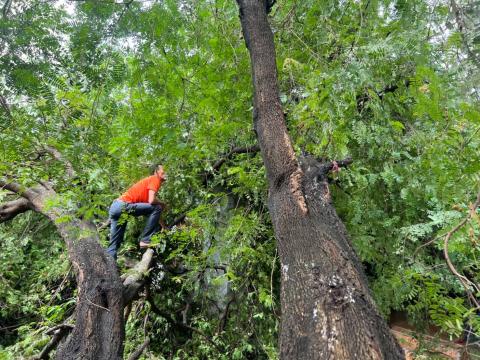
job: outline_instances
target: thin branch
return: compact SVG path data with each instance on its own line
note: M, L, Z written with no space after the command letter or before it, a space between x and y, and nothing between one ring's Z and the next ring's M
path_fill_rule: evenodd
M6 1L2 9L2 15L4 19L6 19L9 11L10 11L11 5L13 0L6 0Z
M59 292L63 289L63 287L67 280L70 274L72 267L72 265L70 265L68 270L65 275L62 281L55 291L51 297L50 301L47 304L47 306L50 306Z
M225 350L220 347L207 335L200 330L190 326L181 322L176 321L170 314L159 309L154 302L154 301L147 286L146 293L146 299L149 303L152 311L159 316L167 320L173 326L181 329L188 330L194 332L198 334L204 338L217 349L221 354Z
M368 93L367 94L357 95L356 99L357 109L358 112L361 113L366 103L372 99ZM399 85L395 84L391 85L388 85L383 89L379 91L375 91L376 94L380 100L383 100L383 98L386 94L390 93L394 93L399 87ZM409 81L408 79L404 81L404 86L408 88L410 85L410 79Z
M476 201L472 205L470 209L469 213L466 218L462 220L459 224L446 234L444 241L444 253L445 259L450 270L460 281L464 287L466 291L468 296L478 309L480 309L480 304L470 290L470 286L474 288L477 293L480 292L480 287L476 284L464 276L459 273L453 264L449 256L448 251L448 243L453 234L466 224L471 218L477 209L480 205L480 190L477 195Z
M51 328L46 331L45 334L50 335L51 335L55 334L58 330L65 329L70 331L71 330L75 327L74 326L70 324L62 323Z
M213 171L218 171L223 164L228 160L233 157L233 155L239 154L248 153L254 154L260 151L260 149L258 145L251 145L253 146L241 147L236 147L231 150L227 153L223 155L220 159L215 162L212 166Z
M132 353L128 359L129 360L137 360L142 354L144 350L148 347L150 343L150 339L147 337L142 345L136 350Z
M248 154L255 154L260 151L259 145L251 145L253 146L240 147L236 147L231 150L223 155L216 161L215 161L210 170L206 170L200 175L203 179L203 184L206 186L208 182L226 161L232 158L234 155L239 154L247 153Z
M49 354L59 343L74 327L71 325L66 324L62 324L54 327L55 328L50 329L45 333L48 335L54 334L52 338L42 350L40 354L33 359L44 360L49 359Z
M87 297L86 298L87 302L92 305L99 308L108 311L106 312L110 312L110 310L109 309L97 304L93 302Z
M70 161L66 160L64 156L55 148L49 145L45 146L45 150L50 154L57 160L65 165L67 175L71 178L75 177L76 174Z
M220 318L219 323L217 329L217 334L219 334L224 331L225 328L227 323L229 312L231 304L235 301L235 296L232 296L232 297L227 303L221 317Z
M132 309L132 303L129 303L126 307L124 311L124 320L125 324L127 323Z
M7 115L10 120L13 120L13 117L10 110L9 106L4 96L2 95L0 95L0 105L1 107ZM7 1L8 3L8 0Z
M417 247L413 254L413 256L414 258L420 249L429 245L442 238L448 234L442 234L432 239Z

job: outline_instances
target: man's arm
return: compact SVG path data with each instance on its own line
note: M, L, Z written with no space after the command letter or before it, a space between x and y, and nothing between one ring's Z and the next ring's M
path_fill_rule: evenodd
M148 200L150 204L155 205L160 205L162 206L162 210L165 210L166 205L162 202L155 196L156 194L153 190L149 190L149 196ZM160 218L159 221L159 223L163 229L167 229L167 226L162 218Z
M149 188L148 199L148 203L152 204L153 205L162 205L161 201L157 198L156 197L156 192L150 189Z

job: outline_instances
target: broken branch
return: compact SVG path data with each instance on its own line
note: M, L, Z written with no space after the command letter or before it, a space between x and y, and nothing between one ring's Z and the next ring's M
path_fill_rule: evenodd
M46 335L53 335L52 339L44 347L41 352L35 359L40 360L49 359L49 354L58 344L74 327L74 326L67 324L60 324L46 331Z
M0 205L0 223L5 222L12 219L19 214L20 214L32 209L32 204L28 200L24 198L20 198Z
M135 265L130 274L125 278L123 282L124 288L123 294L124 300L124 304L127 305L134 299L138 292L143 286L145 282L145 278L151 266L153 258L154 250L152 249L147 249L143 255L141 261Z

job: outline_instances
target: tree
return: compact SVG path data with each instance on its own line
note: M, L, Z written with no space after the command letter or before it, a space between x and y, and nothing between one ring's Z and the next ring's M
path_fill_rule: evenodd
M405 356L376 308L360 263L349 241L345 227L335 212L329 192L327 175L336 165L332 162L320 162L311 157L304 157L298 160L293 149L284 120L277 82L275 53L273 37L267 18L267 13L273 4L273 1L239 0L240 18L247 48L250 52L254 93L254 124L267 174L269 189L269 209L277 241L282 272L281 289L281 300L282 314L280 336L280 358L285 359L355 359L401 359ZM340 165L347 165L347 160Z
M111 201L144 171L147 164L162 158L170 175L160 196L171 206L166 222L186 221L155 239L160 262L149 270L145 292L129 288L140 297L126 307L124 353L133 356L143 349L145 357L230 359L276 359L280 318L280 265L267 204L267 180L261 156L241 152L257 142L251 119L250 59L238 21L238 4L229 0L204 1L188 0L103 2L29 0L4 2L0 32L0 179L43 193L54 191L54 201L46 201L39 214L29 200L5 189L0 189L0 268L0 358L46 357L72 333L78 291L66 244L58 230L63 224L83 224L105 247L107 208ZM479 284L478 212L471 211L480 172L478 93L478 69L469 54L478 52L476 9L463 1L356 1L283 0L268 17L274 34L280 98L290 139L295 154L308 153L317 159L355 159L346 171L320 175L320 190L330 184L329 193L364 268L376 303L384 319L395 311L404 311L415 324L439 326L449 336L459 336L465 330L479 333L480 323L475 310L473 284ZM140 260L135 241L142 222L131 221L118 265L119 273L132 274L131 259ZM331 162L298 157L300 169L310 163L326 172ZM461 278L452 275L443 257L446 252ZM45 214L56 207L58 218L54 223ZM100 260L98 247L91 247L95 259Z
M66 211L61 205L61 198L55 191L51 183L44 181L33 187L27 189L13 181L0 180L0 186L22 197L17 200L13 200L13 204L24 203L23 211L32 209L46 216L55 226L66 244L70 260L74 267L77 282L78 294L77 305L75 311L75 325L71 327L71 332L56 353L56 359L117 359L122 358L123 352L124 330L124 306L129 304L143 285L143 275L148 269L152 260L153 250L147 250L144 255L143 261L138 264L137 272L126 278L123 286L114 261L100 245L97 229L93 223L76 218L74 213ZM18 207L8 203L2 206L3 219L10 219L19 214ZM53 148L48 149L56 158L61 159L60 154ZM73 171L69 163L67 166L69 175L73 177ZM51 339L57 344L60 340L58 336ZM41 357L48 356L48 352L42 353ZM67 332L61 332L64 337Z

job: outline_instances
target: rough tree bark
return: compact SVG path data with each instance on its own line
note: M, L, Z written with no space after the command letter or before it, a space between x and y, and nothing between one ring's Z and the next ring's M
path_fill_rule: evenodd
M404 359L403 352L391 334L388 327L376 308L360 263L349 241L345 227L331 204L326 174L334 167L333 163L323 163L311 158L297 159L286 128L278 90L273 36L267 18L267 12L274 2L265 0L237 0L240 10L240 17L245 41L251 57L254 94L254 124L267 174L269 189L269 209L275 232L282 270L281 281L281 301L282 317L279 343L280 359Z
M15 183L0 180L0 187L11 191L21 196L22 209L32 209L47 216L55 225L60 235L66 244L69 257L74 267L76 276L78 293L75 314L75 324L74 328L64 343L59 346L56 355L56 359L121 359L123 355L124 325L123 311L124 307L123 294L124 289L113 260L101 247L96 229L92 223L75 218L55 203L58 198L57 194L48 182L44 182L34 187L26 189Z
M0 205L0 223L10 220L22 213L32 210L41 213L50 219L67 245L67 251L75 269L78 292L77 305L74 318L76 319L75 326L68 324L61 324L53 328L53 337L37 357L39 359L48 359L51 351L68 335L67 340L58 347L56 359L121 359L123 355L124 327L124 307L129 306L143 288L153 262L154 253L153 249L147 249L141 259L123 279L119 277L115 263L100 245L98 231L93 223L76 218L73 214L62 209L56 202L60 197L49 182L45 181L30 188L6 179L0 179L0 189L9 191L20 197ZM77 176L72 166L57 149L47 146L41 154L48 154L65 165L65 174L67 179ZM259 148L255 145L250 147L232 149L221 157L212 167L215 172L226 160L239 153L256 153ZM186 330L198 332L208 339L204 334L188 326L183 326ZM184 221L185 213L176 222Z

